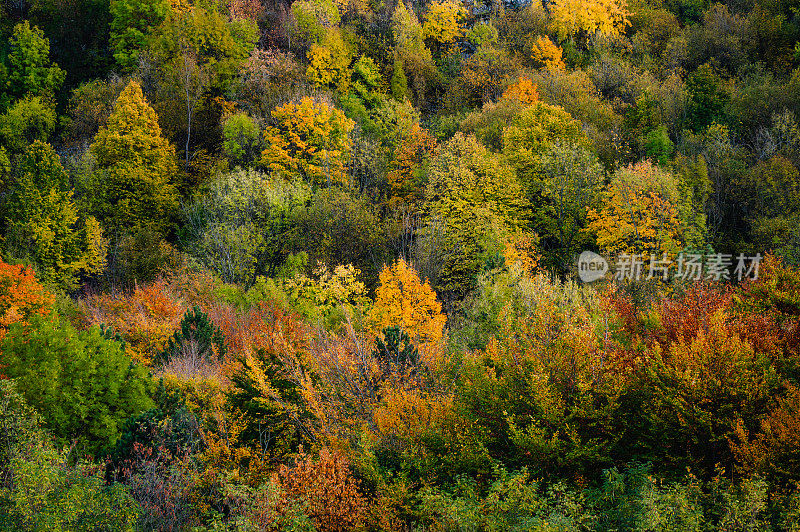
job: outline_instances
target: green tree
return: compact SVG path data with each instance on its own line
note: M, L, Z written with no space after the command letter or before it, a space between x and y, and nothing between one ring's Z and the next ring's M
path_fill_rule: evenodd
M31 27L28 20L14 26L14 32L9 41L10 51L7 58L7 62L9 67L4 89L12 100L28 94L45 98L52 98L63 83L66 73L50 61L50 42L39 28L35 26Z
M117 233L146 224L152 224L156 230L163 233L168 229L168 225L177 208L177 193L173 183L177 171L174 149L162 135L155 112L148 104L138 83L131 81L119 96L106 126L99 131L91 148L97 162L99 175L93 210L106 228Z
M255 351L251 356L241 357L241 368L230 378L233 385L228 393L229 404L243 413L247 424L241 436L244 441L257 442L259 446L272 460L279 461L298 450L299 446L310 441L309 434L302 429L314 418L307 407L300 387L290 376L280 355L273 350L261 348Z
M61 164L60 159L50 145L36 141L27 150L18 164L16 171L17 175L7 204L6 215L7 231L5 249L11 256L30 260L36 265L41 279L70 291L77 286L77 276L83 273L96 274L104 268L106 260L106 243L99 225L92 216L79 220L78 211L72 199L73 192L69 187L68 176Z
M273 276L291 250L291 235L303 207L311 197L310 187L299 177L292 180L287 180L250 169L246 170L238 169L230 173L221 175L210 184L208 195L198 200L185 211L189 253L200 263L221 277L224 282L241 284L248 288L259 275Z
M394 62L392 78L391 79L391 95L396 99L402 101L409 98L409 90L407 77L401 60L397 59Z
M253 50L258 37L257 24L245 19L230 20L217 9L198 4L184 10L173 9L152 37L150 49L155 60L158 85L157 109L165 118L163 123L172 138L184 147L184 161L188 165L194 153L192 146L193 133L196 137L194 143L209 151L218 149L219 107L209 103L210 98L223 96L230 88L239 71ZM205 131L197 128L202 117L207 123Z
M172 360L178 358L189 357L198 362L214 362L224 360L227 350L224 337L220 328L214 325L206 314L196 305L191 309L187 310L180 323L179 329L168 339L167 344L159 358L162 363L167 364Z
M223 148L232 165L237 165L246 166L253 162L258 154L260 142L260 131L258 126L252 118L246 113L237 113L228 117L223 123Z
M30 144L37 140L46 142L55 129L57 121L54 107L51 103L44 101L39 97L25 97L13 104L0 119L0 142L11 154L19 154Z
M19 390L29 404L42 415L46 428L51 431L60 445L67 445L76 440L80 450L97 455L115 443L125 420L152 407L152 402L148 394L150 380L145 368L132 362L122 343L107 338L99 328L93 327L84 331L77 331L70 323L54 318L34 317L28 326L13 324L2 344L2 352L7 365L4 370L10 378L16 379Z
M597 206L603 183L604 173L595 156L584 147L568 144L564 145L556 144L541 156L543 178L537 185L537 194L543 201L535 203L533 209L534 227L540 239L546 265L561 273L566 273L572 265L574 256L590 244L590 236L585 230L588 224L588 209Z
M125 71L132 71L138 66L139 54L146 47L148 38L153 32L165 19L171 8L168 0L111 0L110 11L112 16L110 40L114 58L119 66Z
M102 477L102 469L91 463L80 462L72 466L66 454L55 449L48 434L40 428L41 418L25 401L17 390L14 381L0 380L0 477L3 481L0 485L0 530L27 532L46 530L68 530L78 532L88 532L96 530L117 530L123 532L134 532L139 509L122 484L116 483L107 484Z

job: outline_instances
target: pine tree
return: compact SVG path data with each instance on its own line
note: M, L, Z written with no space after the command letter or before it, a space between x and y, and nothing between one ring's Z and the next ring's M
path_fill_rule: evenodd
M177 207L177 192L172 182L177 172L174 147L163 137L155 112L148 104L138 83L131 81L116 101L114 110L106 126L99 131L91 148L99 167L97 196L94 207L98 217L106 228L117 232L151 224L154 230L164 233Z

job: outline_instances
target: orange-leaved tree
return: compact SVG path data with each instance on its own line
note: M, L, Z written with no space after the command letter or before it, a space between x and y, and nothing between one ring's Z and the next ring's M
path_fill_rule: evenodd
M4 338L8 328L11 324L20 322L25 323L33 315L46 315L51 312L54 301L53 295L46 291L36 278L33 271L29 266L10 265L0 260L0 341Z
M436 298L436 294L427 282L423 283L415 269L400 258L392 267L385 266L379 277L380 284L376 291L375 303L368 317L371 324L379 331L389 327L400 327L407 333L413 342L422 348L424 355L429 355L431 349L438 345L442 337L446 317L441 311L442 305Z
M38 281L30 266L16 265L7 264L0 259L0 330L4 331L10 324L26 320L33 315L46 315L51 311L54 300L53 295L46 291Z
M527 76L521 76L518 80L506 89L502 96L504 98L515 100L527 105L532 105L539 101L539 94L537 85Z
M317 529L332 531L344 531L358 529L363 526L367 508L367 500L359 490L359 483L350 473L349 463L341 453L324 448L320 451L318 461L305 453L300 453L293 467L282 465L273 479L283 490L283 496L278 505L278 513L290 513L294 505L300 504Z
M304 97L298 102L289 102L276 108L271 112L276 125L265 128L264 136L267 147L262 153L262 164L277 173L288 175L299 175L316 185L344 184L347 178L346 165L350 155L351 140L348 135L355 125L343 112L324 101L318 101L310 97Z

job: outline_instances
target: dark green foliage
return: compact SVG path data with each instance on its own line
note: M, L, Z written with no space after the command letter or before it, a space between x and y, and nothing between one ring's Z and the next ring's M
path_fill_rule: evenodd
M171 360L188 358L199 363L205 362L212 363L224 360L227 350L224 337L220 328L214 325L206 314L196 305L191 309L187 310L180 324L180 328L168 339L166 347L159 357L159 361L163 364L168 364Z
M407 333L399 327L390 327L383 330L383 339L379 335L376 339L376 348L373 354L385 376L396 374L403 375L414 375L419 368L420 359L418 350L412 343Z
M699 131L708 126L713 122L724 123L725 119L723 111L729 97L723 82L711 64L704 64L688 77L687 86L691 97L688 110L688 124L694 131Z
M269 460L276 462L282 461L298 450L299 446L310 442L310 435L302 428L314 417L306 408L299 386L290 378L282 360L273 350L261 348L250 357L243 357L241 360L242 368L230 378L233 385L228 394L228 400L232 407L245 414L247 425L241 436L243 441L254 445L265 453ZM263 389L262 382L269 386L269 390ZM264 380L260 381L257 376L263 376Z
M48 434L39 427L40 419L34 410L28 407L12 381L0 380L0 532L30 532L46 530L66 530L78 532L105 531L133 532L138 515L138 508L123 485L116 483L105 483L100 474L100 468L91 462L81 462L71 466L66 454L55 450Z
M20 393L41 414L46 428L51 431L60 445L78 444L76 450L79 454L88 453L97 455L118 440L123 423L130 417L148 409L153 405L149 396L150 380L146 370L141 366L133 363L119 343L108 339L99 328L94 327L80 332L67 322L51 318L34 317L29 328L18 323L12 326L2 344L2 352L6 366L3 371L10 377L16 379Z
M135 417L129 418L121 429L120 437L109 454L110 461L106 469L106 477L110 480L130 473L129 469L146 450L166 452L176 457L185 453L193 454L203 449L199 423L195 415L190 412L186 406L184 397L177 391L167 391L161 378L153 395L155 406Z

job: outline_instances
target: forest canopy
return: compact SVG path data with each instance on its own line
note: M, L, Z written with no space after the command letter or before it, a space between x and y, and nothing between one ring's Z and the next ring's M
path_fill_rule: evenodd
M711 2L699 0L70 0L0 0L0 531L76 530L241 531L266 530L695 530L800 530L800 6L794 0Z

